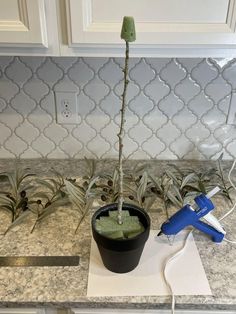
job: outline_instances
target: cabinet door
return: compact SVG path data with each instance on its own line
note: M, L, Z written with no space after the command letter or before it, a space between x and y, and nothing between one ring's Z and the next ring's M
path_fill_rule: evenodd
M44 0L0 0L0 40L1 46L28 47L48 47L48 43L46 25L45 9Z
M20 309L15 308L9 309L11 308L5 308L7 309L2 308L1 310L0 308L0 314L45 314L45 310L43 309L32 309L18 308Z
M80 51L82 55L84 51L94 54L100 51L102 55L119 55L121 46L120 33L122 17L126 15L134 16L136 23L137 41L131 46L134 48L133 53L141 56L153 54L157 56L165 54L169 51L169 56L177 56L179 51L183 55L184 49L188 49L187 55L198 55L207 50L213 56L220 56L220 48L224 55L227 52L232 54L232 48L236 50L236 36L235 32L236 18L236 0L180 0L176 1L170 0L71 0L66 0L67 23L68 45L75 52ZM91 52L91 48L96 49Z
M56 5L58 0L0 0L0 55L59 55L59 41L57 23L57 9Z

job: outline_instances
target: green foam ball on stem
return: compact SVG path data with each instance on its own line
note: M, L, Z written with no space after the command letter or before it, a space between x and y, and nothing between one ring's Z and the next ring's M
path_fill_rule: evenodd
M136 40L135 24L134 19L133 17L125 16L123 19L123 21L121 33L121 38L125 40L127 42L132 42Z

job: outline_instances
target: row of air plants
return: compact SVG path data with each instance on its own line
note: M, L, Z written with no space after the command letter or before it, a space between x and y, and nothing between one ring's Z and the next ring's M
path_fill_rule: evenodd
M63 177L61 174L52 169L51 173L51 177L41 178L28 168L22 168L16 167L14 171L8 172L0 173L0 211L4 212L10 217L11 223L6 229L5 233L15 226L25 221L31 214L33 223L30 232L31 232L46 219L50 219L50 215L58 210L58 208L71 206L76 211L78 219L75 230L76 233L84 219L91 211L95 207L94 204L112 203L116 203L118 198L118 170L116 167L109 172L105 172L99 173L96 169L96 161L84 159L86 173L82 178L76 179ZM169 164L163 172L158 174L153 174L153 169L149 169L148 165L137 165L131 169L124 169L123 184L123 192L124 202L126 202L137 205L149 212L153 211L161 205L168 218L168 211L170 207L180 208L185 204L191 201L196 195L209 192L214 186L219 186L221 190L219 194L228 201L232 202L230 195L231 186L224 174L228 172L223 168L221 160L222 155L213 166L200 169L178 167L174 164Z

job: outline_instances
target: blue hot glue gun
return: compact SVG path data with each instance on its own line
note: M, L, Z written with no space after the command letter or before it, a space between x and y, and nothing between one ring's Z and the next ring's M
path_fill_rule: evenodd
M161 230L158 235L164 234L168 236L172 236L177 234L183 229L188 226L192 226L203 232L207 234L211 237L214 242L218 243L222 242L223 238L226 233L222 226L221 226L219 222L210 212L214 209L214 205L210 199L213 195L217 193L220 189L216 187L206 195L202 194L194 198L196 204L192 205L187 204L183 207L165 222L161 225ZM209 224L205 223L199 219L204 218Z

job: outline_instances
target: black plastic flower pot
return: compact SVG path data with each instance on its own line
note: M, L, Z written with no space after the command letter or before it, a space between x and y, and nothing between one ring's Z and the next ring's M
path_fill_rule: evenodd
M128 210L131 216L137 216L144 227L144 231L138 235L132 238L126 239L112 239L104 236L97 232L95 228L96 219L98 219L102 216L108 216L108 212L111 211L117 210L117 203L109 204L97 210L94 214L92 218L92 229L93 237L97 244L104 266L109 270L116 273L126 273L131 271L137 266L139 262L146 242L149 236L150 226L150 219L147 213L140 208L134 205L123 203L123 210Z

